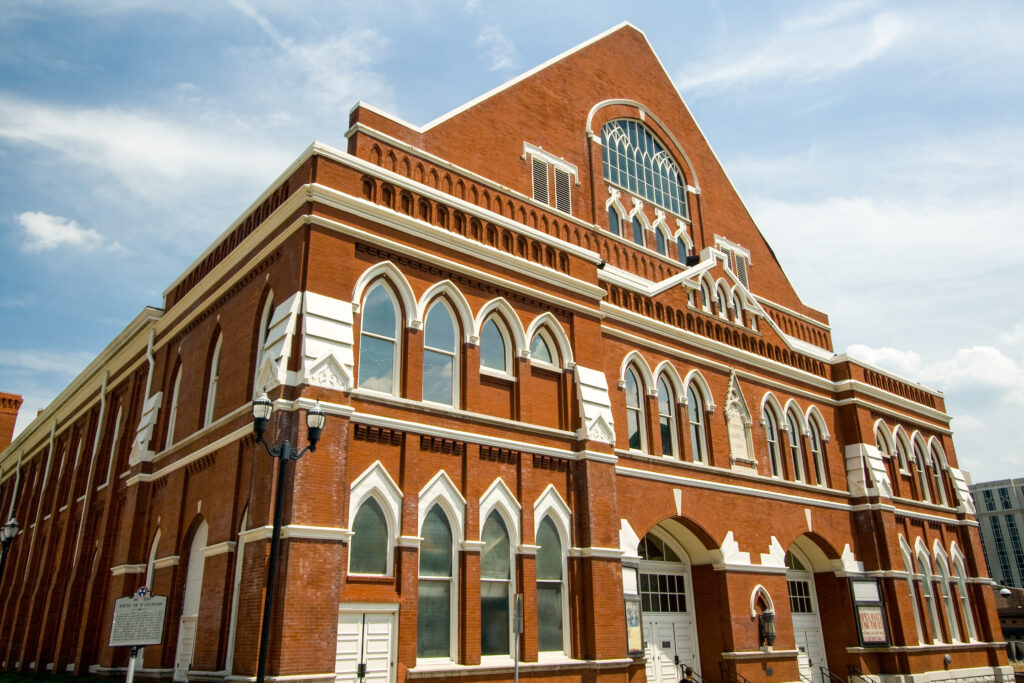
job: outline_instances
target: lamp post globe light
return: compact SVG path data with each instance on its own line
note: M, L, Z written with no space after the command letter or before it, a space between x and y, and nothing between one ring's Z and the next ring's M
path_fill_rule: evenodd
M273 531L267 573L267 581L258 658L257 683L264 683L277 569L283 510L284 493L283 489L289 461L301 459L307 452L315 452L317 444L321 437L326 420L326 416L318 401L314 408L307 410L306 417L308 446L299 451L286 440L273 447L263 438L273 411L273 404L265 392L252 402L253 426L256 441L264 446L268 454L279 460L276 495L274 505Z
M19 532L20 526L16 519L12 516L9 521L0 528L0 579L2 579L4 567L9 546L15 537Z

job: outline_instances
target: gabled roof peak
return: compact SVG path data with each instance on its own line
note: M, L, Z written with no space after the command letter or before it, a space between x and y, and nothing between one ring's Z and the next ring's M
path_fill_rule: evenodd
M631 29L640 34L649 45L646 35L643 31L628 21L623 21L608 29L547 60L539 65L508 80L500 85L453 109L422 126L417 126L406 121L397 116L382 110L366 102L360 101L353 106L349 113L359 108L364 108L389 119L417 133L423 133L522 81L573 54L625 28Z

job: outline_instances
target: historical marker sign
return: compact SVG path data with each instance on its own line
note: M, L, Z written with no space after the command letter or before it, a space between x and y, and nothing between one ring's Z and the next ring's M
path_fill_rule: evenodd
M126 646L130 647L161 644L162 640L166 602L166 596L152 596L142 599L136 597L116 599L114 616L109 646L113 647Z

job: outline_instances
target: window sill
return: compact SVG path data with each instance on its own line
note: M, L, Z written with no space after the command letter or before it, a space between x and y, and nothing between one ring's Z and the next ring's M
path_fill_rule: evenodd
M490 368L482 367L481 365L480 372L480 376L512 383L516 382L516 377L510 373L504 372Z
M346 578L347 582L352 583L381 584L389 584L394 582L395 580L394 576L384 575L349 573Z

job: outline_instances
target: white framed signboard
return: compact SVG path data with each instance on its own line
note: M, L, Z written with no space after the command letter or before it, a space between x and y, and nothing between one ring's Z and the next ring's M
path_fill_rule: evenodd
M162 640L167 596L151 596L141 599L135 597L116 599L109 646L114 647L135 647L160 644Z

